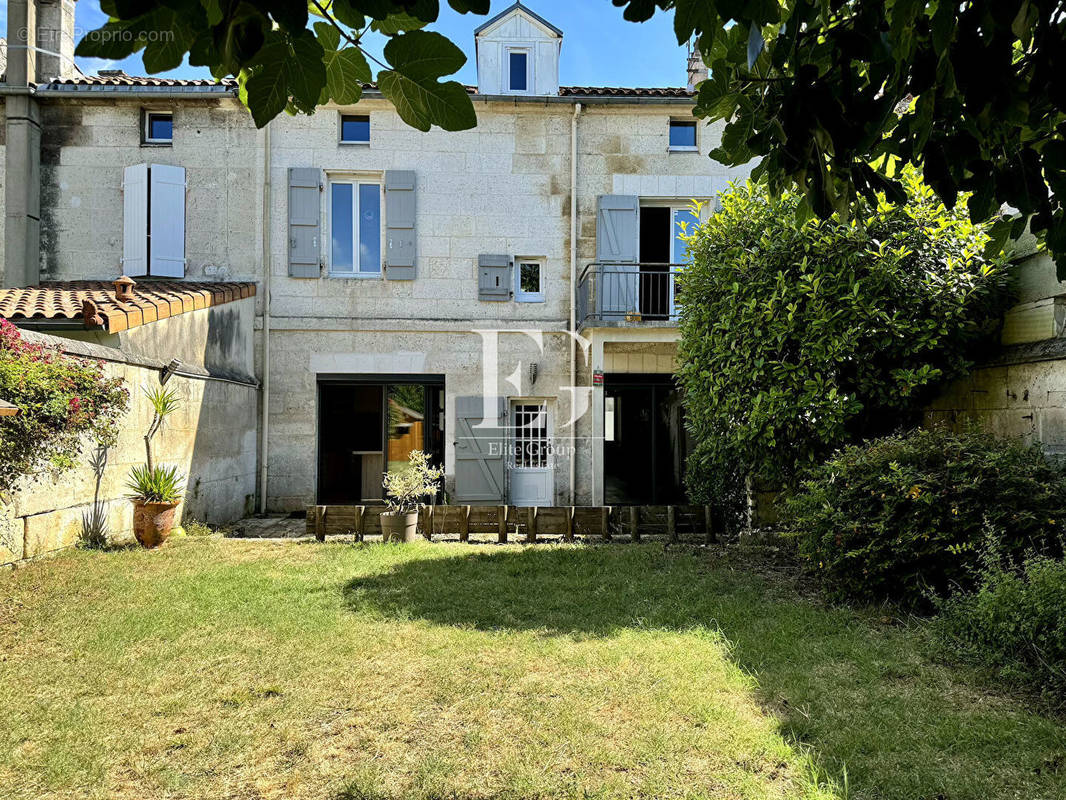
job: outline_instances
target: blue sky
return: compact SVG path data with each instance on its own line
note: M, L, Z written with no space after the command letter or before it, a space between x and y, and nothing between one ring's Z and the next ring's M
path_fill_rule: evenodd
M647 23L636 24L623 21L621 9L615 8L609 0L528 0L524 4L564 32L560 78L562 85L641 86L682 86L686 78L684 49L677 46L672 29L672 15L660 14ZM486 17L456 14L442 1L441 19L431 27L447 36L464 50L469 60L457 77L463 83L476 84L473 45L473 31ZM79 35L100 25L107 20L96 0L80 0L75 7ZM78 59L78 65L88 75L102 68L120 68L132 75L145 75L139 53L120 62L102 62L95 59ZM173 77L210 77L202 70L185 66L167 74ZM492 0L493 15L511 5L509 0ZM1 29L6 31L7 3L3 2L0 12Z

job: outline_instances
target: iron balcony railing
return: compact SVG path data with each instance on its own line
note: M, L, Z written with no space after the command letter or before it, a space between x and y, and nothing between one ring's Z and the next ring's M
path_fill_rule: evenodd
M670 322L678 319L677 296L677 275L685 264L641 263L622 264L593 263L587 266L580 277L577 295L578 325L587 326L603 322L622 323Z

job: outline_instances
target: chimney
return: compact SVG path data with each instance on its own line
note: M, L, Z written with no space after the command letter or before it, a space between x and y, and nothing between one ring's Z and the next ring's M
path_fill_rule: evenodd
M133 288L137 283L128 276L124 275L112 282L115 288L115 298L118 303L129 302L133 300Z
M36 83L46 83L57 78L69 78L81 74L74 65L75 33L75 0L37 0L37 28L36 45L38 49L36 61Z
M708 78L709 74L708 69L704 63L699 48L699 40L697 39L689 43L687 62L687 85L689 90L695 90L700 83Z

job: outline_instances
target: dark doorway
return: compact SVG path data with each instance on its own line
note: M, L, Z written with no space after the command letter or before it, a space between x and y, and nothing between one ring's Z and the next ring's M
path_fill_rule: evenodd
M325 505L347 505L383 502L382 478L386 470L402 469L410 450L421 449L429 454L436 465L444 464L444 378L427 379L423 376L320 376L318 388L318 480L317 503Z
M686 502L683 481L685 460L688 450L680 396L672 375L643 375L618 374L605 376L604 389L605 417L604 470L605 502L609 505L641 504L648 505L680 504Z
M671 249L671 209L667 207L640 207L640 239L639 243L640 277L640 310L642 318L648 320L666 320L670 314L669 292Z

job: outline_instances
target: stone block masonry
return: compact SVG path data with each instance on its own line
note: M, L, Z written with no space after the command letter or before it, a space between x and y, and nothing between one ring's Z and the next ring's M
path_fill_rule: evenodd
M130 357L118 349L23 331L25 337L61 346L70 355L103 358L106 375L121 377L130 393L130 409L124 418L118 443L107 451L100 471L92 466L93 448L88 446L78 467L57 476L43 475L35 482L27 481L13 493L9 503L0 503L0 565L13 564L76 545L82 531L83 517L91 513L96 502L103 511L112 543L132 541L132 509L125 484L130 467L144 462L144 435L153 412L142 388L160 385L159 363ZM255 384L212 379L204 369L203 377L171 376L166 386L177 390L181 403L153 444L158 462L176 465L187 478L185 497L178 511L180 520L196 519L215 524L234 522L254 510L258 389Z

